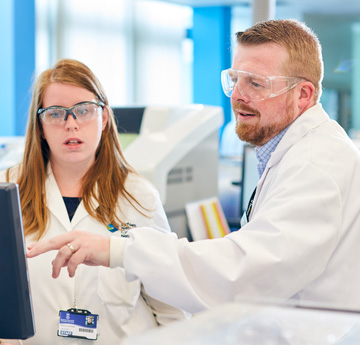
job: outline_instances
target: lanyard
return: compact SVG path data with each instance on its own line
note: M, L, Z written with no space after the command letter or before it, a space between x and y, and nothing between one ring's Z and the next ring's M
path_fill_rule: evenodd
M252 212L253 203L256 192L256 186L250 198L247 208L242 217L240 223L240 227L242 227L249 222L250 218L251 210Z
M246 212L247 223L250 219L249 218L252 210L254 198L255 196L257 187L256 186L250 198Z
M68 309L59 311L59 324L58 328L57 335L61 337L82 338L93 340L96 340L98 336L98 322L99 314L93 314L88 310L82 309L78 309L77 304L77 297L79 296L80 282L79 272L77 272L77 275L74 279L74 304L73 308Z
M76 309L77 309L77 297L79 293L79 287L81 272L81 267L78 267L77 273L75 277L73 278L74 280L74 291L73 308Z

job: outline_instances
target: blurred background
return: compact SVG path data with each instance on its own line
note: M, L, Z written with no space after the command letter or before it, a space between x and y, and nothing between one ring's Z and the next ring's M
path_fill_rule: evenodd
M355 132L360 129L359 93L360 15L360 2L356 0L301 0L179 0L173 1L129 0L1 0L0 5L0 21L2 54L0 96L2 112L0 135L24 135L32 79L34 75L51 66L61 58L76 58L87 64L95 73L103 84L113 106L161 104L180 104L201 103L223 106L225 119L224 126L232 119L229 101L222 93L219 76L221 70L229 67L231 63L231 48L234 41L234 32L243 30L256 21L271 18L293 18L304 20L318 35L322 44L325 63L324 91L322 101L326 109L346 130Z

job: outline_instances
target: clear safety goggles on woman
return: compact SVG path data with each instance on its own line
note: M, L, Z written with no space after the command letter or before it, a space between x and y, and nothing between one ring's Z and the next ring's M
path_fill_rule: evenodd
M67 108L59 106L53 106L46 108L38 110L38 114L41 120L45 123L54 125L63 124L71 113L74 119L80 122L85 122L90 120L97 116L101 115L105 104L101 102L91 102L87 101L85 102L81 102L71 107Z

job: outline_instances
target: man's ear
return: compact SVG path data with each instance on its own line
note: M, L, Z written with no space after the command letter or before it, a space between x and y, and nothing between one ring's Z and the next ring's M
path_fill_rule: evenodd
M315 89L314 85L310 82L308 81L304 81L306 82L303 82L298 85L299 89L299 93L298 104L299 109L305 109L314 104L313 96L314 96Z

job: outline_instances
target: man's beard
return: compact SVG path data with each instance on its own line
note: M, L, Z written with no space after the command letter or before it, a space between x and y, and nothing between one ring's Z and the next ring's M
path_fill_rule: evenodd
M294 120L292 106L293 102L290 102L288 98L287 101L286 112L285 117L281 118L281 121L263 126L258 122L254 124L249 123L240 121L237 121L236 128L236 132L240 140L244 141L256 146L261 146L263 145L278 134L290 124ZM234 103L234 107L237 111L241 110L248 113L254 114L253 116L260 119L261 115L259 112L245 105L241 105L237 103Z

